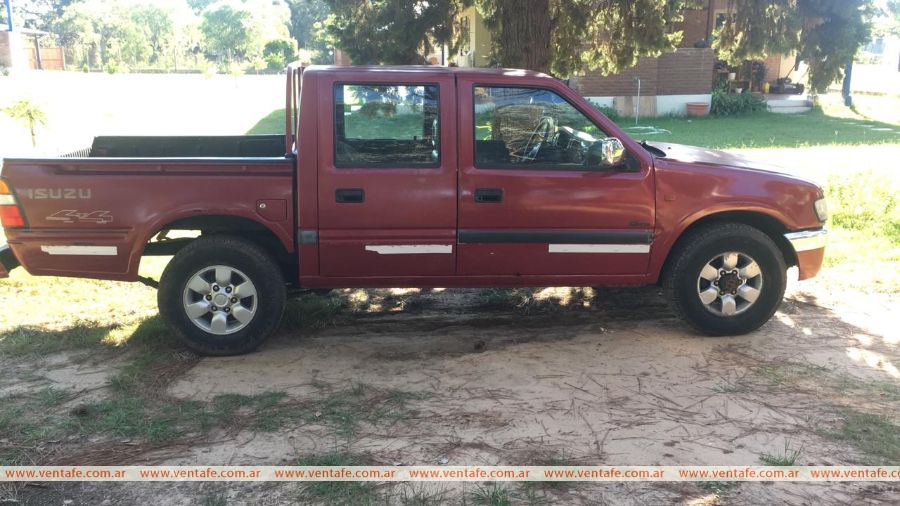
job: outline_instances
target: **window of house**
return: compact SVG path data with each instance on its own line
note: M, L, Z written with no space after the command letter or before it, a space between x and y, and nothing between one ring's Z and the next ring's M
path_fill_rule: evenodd
M475 164L479 167L501 167L544 166L570 170L574 168L585 168L595 157L589 156L591 149L597 149L596 143L607 136L594 123L559 95L547 89L500 87L475 87L474 107L475 125Z
M334 126L335 166L340 167L384 167L389 168L418 167L437 167L440 161L439 128L440 127L438 85L382 84L337 84L334 88Z

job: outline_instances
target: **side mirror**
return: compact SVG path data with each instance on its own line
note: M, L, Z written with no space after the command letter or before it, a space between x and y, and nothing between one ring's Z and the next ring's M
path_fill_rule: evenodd
M618 167L624 163L625 149L620 140L614 137L607 137L592 144L587 151L584 164L589 167L594 167L606 169L610 169Z

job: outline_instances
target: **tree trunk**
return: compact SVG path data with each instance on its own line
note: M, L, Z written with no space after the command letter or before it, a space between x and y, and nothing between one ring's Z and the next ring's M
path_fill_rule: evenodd
M28 118L28 119L31 138L33 147L37 148L36 147L36 139L35 120L31 117Z
M550 17L549 0L495 0L497 5L497 19L500 28L495 41L500 64L505 67L526 69L549 73L550 67L550 48L552 23Z

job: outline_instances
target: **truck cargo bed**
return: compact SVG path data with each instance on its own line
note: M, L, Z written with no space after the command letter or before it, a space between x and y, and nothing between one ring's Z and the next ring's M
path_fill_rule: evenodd
M235 157L280 157L285 155L285 143L283 134L269 135L212 136L95 136L91 148L68 154L68 157L149 158Z

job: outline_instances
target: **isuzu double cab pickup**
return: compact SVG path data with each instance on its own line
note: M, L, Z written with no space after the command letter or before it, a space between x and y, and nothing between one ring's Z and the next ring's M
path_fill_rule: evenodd
M56 159L5 159L0 187L0 214L8 244L0 254L0 277L20 263L30 274L153 282L139 276L138 267L144 255L174 255L158 282L158 309L167 323L191 348L206 354L239 354L254 349L276 328L291 288L589 286L663 284L677 313L703 334L726 335L746 333L765 323L777 309L785 291L787 267L798 266L800 280L817 274L824 254L826 207L821 187L794 177L758 169L742 158L708 149L633 140L575 91L550 76L519 70L424 67L288 67L284 134L223 137L96 137L90 148Z

